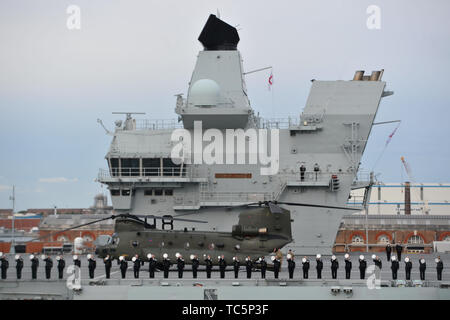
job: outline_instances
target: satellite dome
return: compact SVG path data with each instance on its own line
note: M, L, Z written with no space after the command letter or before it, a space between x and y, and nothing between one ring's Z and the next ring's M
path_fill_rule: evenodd
M193 105L202 107L203 106L215 106L218 104L220 93L220 88L218 84L214 80L208 79L200 79L193 84L190 89L189 100Z

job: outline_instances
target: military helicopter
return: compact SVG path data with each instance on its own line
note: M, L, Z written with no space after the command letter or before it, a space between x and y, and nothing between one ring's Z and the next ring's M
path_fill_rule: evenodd
M63 232L109 219L115 219L115 227L113 236L105 235L99 236L96 241L96 253L101 259L109 255L113 260L122 256L127 260L131 260L136 254L146 260L149 253L153 254L157 260L162 261L164 253L171 257L176 257L179 253L184 257L198 256L200 264L205 264L204 257L210 255L213 265L218 265L218 257L224 255L226 261L235 256L242 261L249 257L253 261L273 253L275 249L280 249L292 241L291 224L291 218L290 211L279 206L283 204L288 205L350 210L360 210L355 208L327 206L310 204L270 201L251 203L237 207L247 207L239 215L238 225L233 225L231 232L201 231L189 230L185 228L181 230L174 230L173 221L181 221L197 223L207 223L206 221L187 219L170 216L137 215L127 214L112 215L105 218L69 228L52 234ZM156 225L157 220L162 220L162 227L158 229Z

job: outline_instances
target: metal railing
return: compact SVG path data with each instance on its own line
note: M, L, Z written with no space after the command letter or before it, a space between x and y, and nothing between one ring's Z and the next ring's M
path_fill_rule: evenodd
M172 129L183 128L183 124L178 122L176 119L159 119L155 120L145 119L136 119L136 130L157 130Z
M289 117L287 118L273 118L269 119L259 118L259 120L258 127L262 129L287 129L299 125L299 118Z
M174 177L191 178L194 176L192 167L169 167L165 168L157 167L146 167L140 168L135 167L131 168L111 168L110 170L104 169L99 169L98 178L99 180L115 178L140 177L138 178L146 177L150 178L153 177Z

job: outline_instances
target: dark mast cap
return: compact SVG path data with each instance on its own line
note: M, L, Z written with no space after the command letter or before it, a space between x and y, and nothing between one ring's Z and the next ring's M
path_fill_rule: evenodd
M237 50L237 45L240 39L238 34L237 29L217 18L215 15L211 14L208 19L198 39L202 44L205 50Z

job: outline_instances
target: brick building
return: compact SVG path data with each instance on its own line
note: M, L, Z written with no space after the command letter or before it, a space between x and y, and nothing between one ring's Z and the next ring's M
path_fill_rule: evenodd
M384 252L387 243L401 243L404 247L406 252L412 253L431 252L433 241L450 241L450 231L449 216L429 215L367 215L367 228L368 240L366 236L366 219L365 215L352 215L344 216L336 237L334 248L334 252L341 252L366 251L367 243L369 247L369 251L377 252Z

